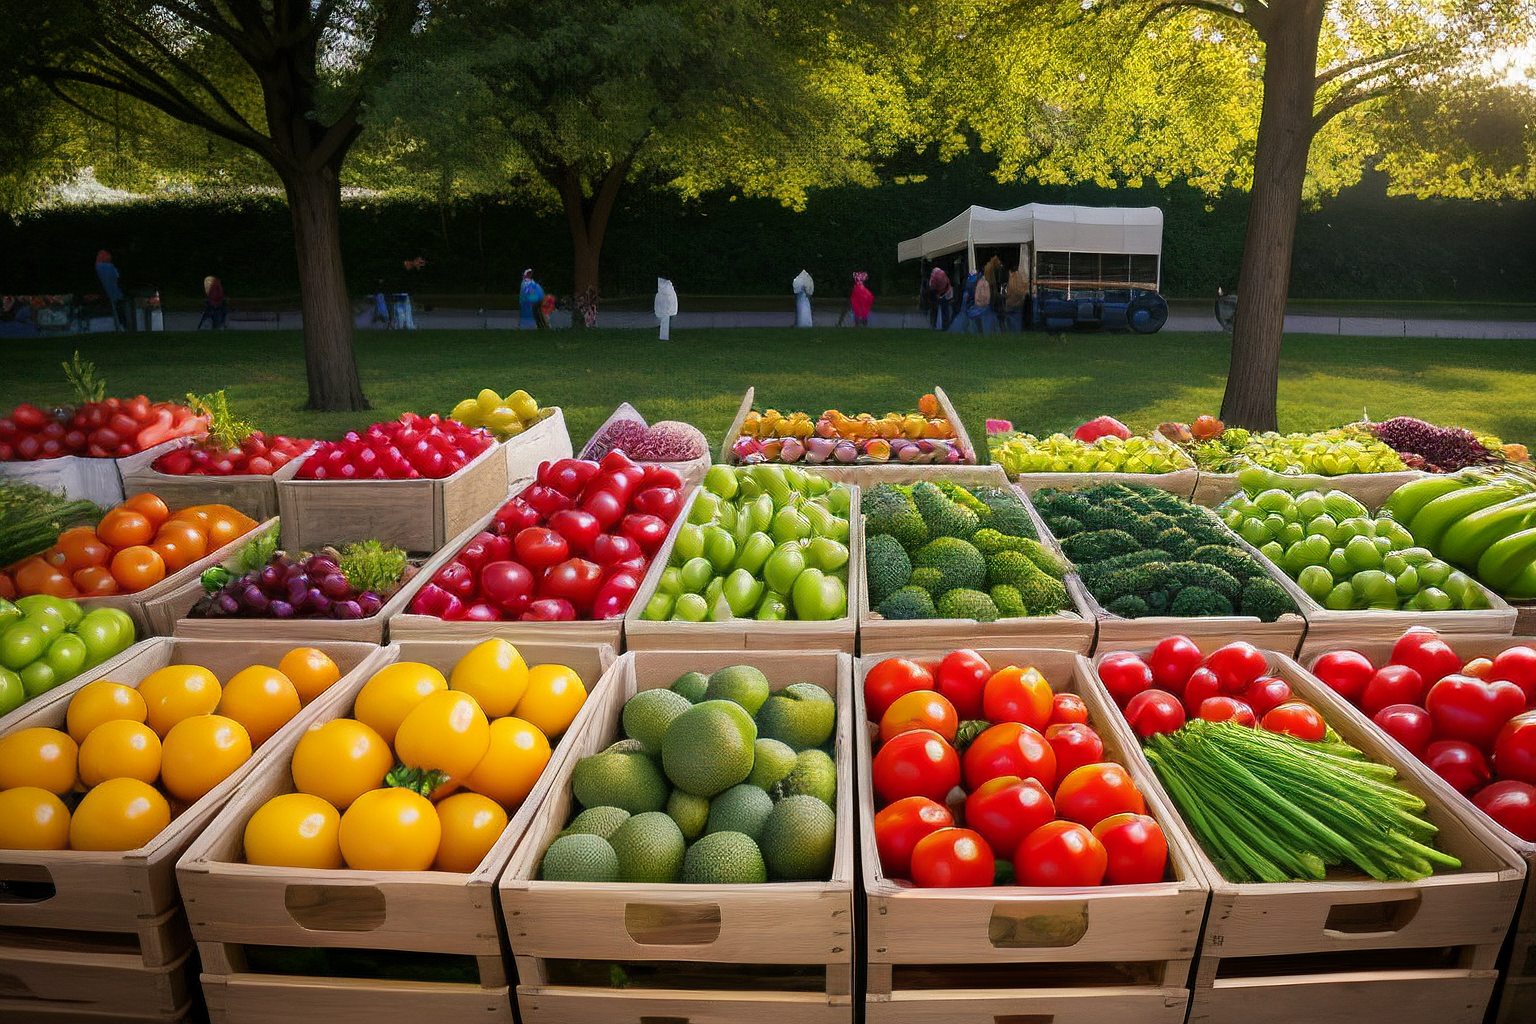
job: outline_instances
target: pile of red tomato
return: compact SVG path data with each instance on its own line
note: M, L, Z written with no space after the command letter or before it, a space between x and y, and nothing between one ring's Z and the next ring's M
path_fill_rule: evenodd
M453 475L496 443L489 431L465 426L454 420L405 412L398 420L378 423L361 432L349 431L341 441L320 443L299 467L296 477L305 480L364 480L441 479Z
M192 446L168 452L157 458L151 466L156 472L180 476L191 475L214 476L247 475L270 475L314 446L316 442L279 435L269 438L260 431L253 431L233 449L222 448L210 438Z
M496 621L502 620L555 621L621 618L632 602L649 565L682 508L682 481L674 471L652 464L638 466L622 452L612 452L599 462L571 459L541 464L534 483L496 512L493 532L478 533L413 599L410 612L451 620Z
M935 664L894 657L874 665L865 678L864 693L868 716L878 727L878 747L873 758L872 781L878 809L873 825L884 875L923 887L982 887L1014 881L1023 886L1048 887L1151 883L1165 878L1167 841L1127 770L1105 759L1102 740L1089 724L1086 705L1075 693L1056 693L1036 668L1011 665L996 670L975 651L959 649Z
M130 456L174 438L205 433L208 423L207 417L197 415L188 407L172 403L154 403L142 394L129 399L109 398L99 402L87 402L72 410L45 411L27 402L17 406L8 417L0 418L0 461L29 461L70 456L117 458Z
M1362 711L1417 758L1506 829L1525 841L1536 842L1536 649L1514 644L1494 657L1463 660L1447 642L1431 629L1413 628L1395 643L1387 664L1377 668L1361 653L1345 649L1320 656L1311 668L1315 675Z

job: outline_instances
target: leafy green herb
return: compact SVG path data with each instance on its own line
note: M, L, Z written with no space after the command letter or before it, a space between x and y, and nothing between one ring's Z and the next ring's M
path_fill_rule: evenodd
M376 540L351 543L341 549L338 563L343 574L355 590L361 593L370 591L382 595L397 585L403 576L408 563L406 552L399 548L385 545Z
M76 349L71 360L61 364L66 378L73 388L77 404L103 401L106 387L105 381L95 377L95 362L83 360Z
M265 533L253 540L243 548L238 558L238 569L242 575L256 571L266 566L272 559L277 550L280 530L280 520Z
M216 593L236 577L228 570L221 566L214 566L204 571L199 578L205 593Z
M225 391L221 389L208 395L200 396L189 393L187 397L189 407L195 412L209 417L208 434L222 451L234 451L255 429L252 424L236 419L229 409Z
M73 501L40 487L18 482L0 482L0 566L6 566L46 550L55 544L64 530L81 525L96 525L105 512L89 501Z

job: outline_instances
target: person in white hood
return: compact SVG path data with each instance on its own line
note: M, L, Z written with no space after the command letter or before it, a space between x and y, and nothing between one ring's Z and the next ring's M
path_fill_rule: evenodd
M654 303L654 312L660 324L659 340L669 340L670 318L678 314L678 298L672 282L668 279L659 277Z

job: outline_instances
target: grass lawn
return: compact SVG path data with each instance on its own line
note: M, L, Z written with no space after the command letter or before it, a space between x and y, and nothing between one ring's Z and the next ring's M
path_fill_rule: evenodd
M718 445L747 386L755 386L759 406L815 412L834 406L846 412L906 410L936 384L945 387L979 444L987 417L1009 418L1018 428L1040 433L1067 429L1102 412L1117 415L1137 430L1219 409L1230 346L1222 335L1166 333L1149 338L1125 335L936 337L913 330L678 330L667 344L642 331L520 333L489 331L358 332L357 353L371 412L340 414L307 413L301 337L296 331L98 335L7 342L0 377L0 409L22 402L63 405L71 396L59 366L77 347L117 396L143 392L159 400L225 388L236 412L266 431L329 438L407 410L445 413L459 400L490 386L504 393L523 387L545 404L562 406L577 449L619 402L630 401L651 421L671 418L695 423ZM1378 420L1402 414L1494 432L1506 440L1536 442L1536 347L1528 341L1290 336L1286 341L1280 388L1280 425L1287 431L1319 429L1369 416Z

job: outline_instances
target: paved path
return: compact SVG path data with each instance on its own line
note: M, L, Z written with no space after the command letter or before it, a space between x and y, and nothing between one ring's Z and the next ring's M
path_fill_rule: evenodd
M1497 321L1288 315L1285 319L1285 333L1393 337L1434 337L1468 339L1536 339L1536 321ZM414 314L419 329L515 329L519 323L516 310L439 310ZM682 313L672 319L674 329L782 327L794 326L794 313L754 312ZM301 329L303 317L297 312L259 314L231 314L231 329ZM657 321L650 312L613 311L600 314L599 326L610 329L657 330ZM871 327L928 329L928 319L921 313L874 312L870 319ZM1214 316L1173 313L1164 330L1194 332L1221 332ZM193 330L199 320L195 313L168 313L165 317L167 330ZM815 326L836 326L838 317L834 312L814 312ZM570 313L556 311L550 318L553 327L569 327Z

